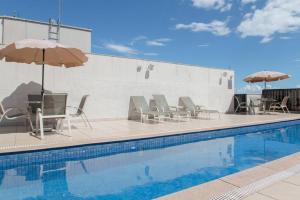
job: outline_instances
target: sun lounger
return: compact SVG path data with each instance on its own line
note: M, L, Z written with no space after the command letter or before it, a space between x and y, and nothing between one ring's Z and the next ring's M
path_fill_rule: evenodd
M172 118L182 119L183 118L190 118L191 116L190 112L185 110L179 110L178 107L174 106L169 106L168 102L167 101L165 96L163 95L152 95L156 106L159 111L166 113Z
M143 123L145 118L148 120L155 120L160 121L161 118L167 115L167 113L161 112L158 110L155 111L151 110L150 109L148 104L144 96L131 96L130 104L131 103L133 107L133 112L137 113L139 116L141 123Z
M209 118L210 118L210 114L214 113L218 114L218 115L220 119L220 115L219 111L215 110L213 110L205 109L204 106L196 105L194 103L190 97L180 97L179 100L179 106L181 106L186 110L190 112L193 117L198 117L199 114L202 113L206 114L208 117Z
M274 103L270 105L269 111L271 111L275 112L275 110L280 109L284 112L282 113L289 113L289 110L287 106L287 103L289 99L289 96L285 96L282 101L281 103Z

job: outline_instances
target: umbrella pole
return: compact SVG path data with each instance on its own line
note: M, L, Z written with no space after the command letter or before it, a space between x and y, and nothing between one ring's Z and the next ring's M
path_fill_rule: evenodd
M266 90L266 81L264 81L264 87Z
M41 95L45 94L44 93L44 67L45 53L45 49L43 49L43 57L42 72L42 86Z

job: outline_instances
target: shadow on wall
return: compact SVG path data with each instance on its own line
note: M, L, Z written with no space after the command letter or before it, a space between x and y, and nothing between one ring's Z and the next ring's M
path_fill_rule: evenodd
M23 83L16 88L10 95L2 100L2 105L3 103L4 108L12 107L16 107L20 109L25 112L26 110L27 112L28 100L28 95L31 94L40 94L41 92L41 84L32 81L28 83ZM51 92L49 91L44 91L47 92Z

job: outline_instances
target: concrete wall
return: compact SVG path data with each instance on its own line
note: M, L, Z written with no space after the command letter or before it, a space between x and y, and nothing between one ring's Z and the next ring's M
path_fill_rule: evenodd
M38 22L27 20L20 19L16 18L16 19L9 17L0 18L1 21L2 22L2 26L0 30L2 35L1 29L3 28L3 37L0 38L2 43L6 45L14 42L19 40L31 38L36 39L48 39L48 33L49 25L46 23ZM60 28L60 43L72 47L78 48L87 53L91 53L91 31L86 30L82 29L70 28L64 26Z
M190 96L196 104L205 105L207 108L216 109L224 113L232 108L232 98L234 94L234 72L230 70L207 68L177 64L126 58L98 55L89 55L89 61L82 67L67 69L47 66L45 72L45 89L55 92L66 92L69 94L68 105L77 105L82 95L86 94L90 94L86 110L88 117L93 119L112 118L127 118L128 113L130 96L139 95L143 95L149 100L152 94L165 94L170 105L177 105L179 96ZM26 107L27 94L40 93L41 73L41 66L12 63L0 62L0 71L1 75L0 84L0 98L6 107L11 106ZM153 70L148 70L148 65L153 65Z

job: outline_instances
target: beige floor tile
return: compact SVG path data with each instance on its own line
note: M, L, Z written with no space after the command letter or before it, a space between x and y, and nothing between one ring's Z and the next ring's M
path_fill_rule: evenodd
M235 186L232 185L224 182L220 180L210 182L197 186L184 190L178 192L159 198L161 200L207 200L211 199L211 198L222 194L231 190L235 189Z
M254 194L249 196L245 198L242 199L244 200L274 200L274 199L261 194L256 193Z
M0 147L5 146L11 146L15 145L15 135L17 134L13 133L8 133L6 134L0 134Z
M260 191L259 193L275 199L280 200L299 200L300 198L300 186L298 186L284 182L278 182Z
M41 144L43 143L39 138L35 137L34 137L29 133L18 133L16 134L15 135L15 144L16 146L25 145Z
M221 180L225 180L224 181L234 185L240 187L247 185L271 175L277 172L271 169L258 166L258 167L248 169L241 172L237 173L221 178Z
M294 165L300 164L300 159L292 155L290 155L277 160L272 161L268 163L262 165L260 166L265 167L276 171L280 171L285 170L289 168Z
M283 181L285 182L293 184L300 186L300 173L299 173L295 175L294 175L289 178Z

